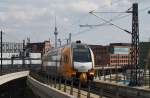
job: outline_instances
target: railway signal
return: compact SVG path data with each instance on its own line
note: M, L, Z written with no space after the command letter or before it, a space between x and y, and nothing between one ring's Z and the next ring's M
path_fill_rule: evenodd
M56 16L55 19L55 27L54 31L55 39L55 48L57 48L57 42L58 38L57 40L58 35L58 31L56 21Z

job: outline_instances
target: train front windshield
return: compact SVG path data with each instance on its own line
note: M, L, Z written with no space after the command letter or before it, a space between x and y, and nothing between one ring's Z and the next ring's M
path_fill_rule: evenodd
M91 56L89 48L82 47L78 46L79 47L73 48L73 60L76 62L91 62Z

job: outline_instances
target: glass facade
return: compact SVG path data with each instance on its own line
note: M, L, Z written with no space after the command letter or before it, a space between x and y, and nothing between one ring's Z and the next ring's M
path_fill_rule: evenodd
M129 48L121 48L115 47L113 53L114 54L129 54Z

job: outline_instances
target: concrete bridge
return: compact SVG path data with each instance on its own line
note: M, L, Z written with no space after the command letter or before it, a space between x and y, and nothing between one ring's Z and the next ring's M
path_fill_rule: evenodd
M26 82L27 84L32 90L39 98L74 98L74 97L64 92L62 92L45 84L43 83L41 83L30 76L29 75L29 71L27 70L25 71L23 71L8 73L0 76L0 87L5 84L10 83L12 81L22 78L26 77L27 78Z
M26 84L27 84L29 88L31 88L35 95L39 97L37 98L77 98L75 97L82 98L103 98L103 96L110 98L150 98L150 91L149 89L147 90L136 87L130 87L123 85L117 84L107 81L95 81L91 84L89 84L87 90L86 88L82 88L79 86L80 88L76 87L72 82L70 85L63 83L61 83L58 79L56 83L56 79L51 79L48 77L42 76L40 77L42 81L39 80L34 77L32 77L32 75L29 70L20 70L17 72L7 73L3 75L0 76L0 88L3 84L4 85L18 79L25 77L26 79Z

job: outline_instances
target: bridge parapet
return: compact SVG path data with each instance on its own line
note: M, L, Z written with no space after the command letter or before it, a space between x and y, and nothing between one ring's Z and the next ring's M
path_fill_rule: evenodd
M0 78L0 85L1 85L8 82L19 78L26 77L29 75L29 71L22 71L18 72L10 73L3 75L1 75Z
M27 81L27 85L31 88L33 92L41 98L75 98L75 97L66 93L56 89L46 84L40 82L29 76L28 75Z

